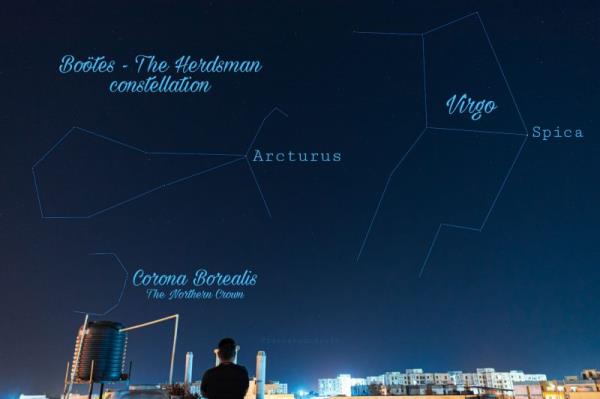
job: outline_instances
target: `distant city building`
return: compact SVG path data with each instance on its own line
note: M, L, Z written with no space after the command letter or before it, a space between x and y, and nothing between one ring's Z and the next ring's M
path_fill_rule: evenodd
M598 370L594 369L584 369L581 374L583 380L600 380L600 373Z
M565 379L564 383L565 387L565 392L596 392L599 390L597 385L594 380L569 380Z
M294 399L294 395L288 393L288 385L285 383L281 383L278 381L267 381L265 384L265 399ZM249 383L249 387L245 397L247 399L256 399L256 379L252 378Z
M273 395L288 394L288 387L287 383L281 383L278 381L270 381L265 384L265 394L269 395Z
M540 385L542 390L542 395L543 399L595 399L600 398L599 388L597 384L597 380L589 379L582 380L575 377L567 377L562 381L555 380L542 382Z
M351 396L352 378L350 374L341 374L334 378L327 378L318 380L318 388L319 396L337 396L341 395L346 396ZM362 379L357 379L355 386L356 385L360 385Z
M354 378L348 374L341 374L335 378L319 379L319 395L324 397L333 396L366 396L389 395L441 395L456 394L460 392L471 392L475 394L500 393L511 396L516 383L533 382L538 384L547 379L545 374L526 374L520 370L513 370L506 372L499 372L492 368L478 368L475 373L465 373L461 371L452 371L437 373L427 373L418 367L414 369L406 369L405 372L393 371L377 376L370 376L363 378ZM520 399L554 399L552 398L530 397Z
M361 384L353 385L351 388L351 396L369 396L370 394L369 386L364 383L365 384Z
M437 382L445 384L448 383L458 386L471 387L480 387L491 388L499 390L513 390L514 384L518 382L536 382L545 381L547 378L545 374L526 374L520 370L512 370L508 372L499 372L492 368L478 368L475 373L464 373L461 371L452 371L448 372L448 382Z
M541 383L537 382L514 382L514 395L515 399L543 399Z

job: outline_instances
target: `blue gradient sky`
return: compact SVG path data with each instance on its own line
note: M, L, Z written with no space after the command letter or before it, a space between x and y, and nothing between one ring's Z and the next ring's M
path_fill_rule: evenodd
M598 94L598 5L594 2L480 2L331 2L266 2L253 6L200 2L176 7L165 3L81 5L28 2L7 6L2 21L1 80L5 99L0 115L3 136L0 208L1 270L0 392L58 392L82 317L74 309L107 309L119 291L120 268L105 257L89 257L90 252L116 252L130 272L139 267L157 271L193 272L198 267L234 274L248 267L259 274L259 283L242 302L149 302L141 289L128 286L120 306L107 317L128 325L174 313L182 314L176 376L182 376L185 351L195 352L196 377L213 362L212 349L221 336L234 336L241 344L240 360L252 372L256 350L268 351L267 376L300 387L315 387L317 378L345 372L367 375L415 367L434 371L483 367L543 372L555 377L578 373L582 368L599 367L597 296L598 279L598 140L596 133ZM30 168L71 126L80 126L150 150L244 152L263 117L276 105L290 115L268 120L254 146L263 150L342 152L344 161L335 165L255 165L255 171L274 217L270 219L243 162L168 188L89 220L41 220ZM481 224L521 142L521 137L427 132L394 174L359 262L355 259L388 176L424 128L422 45L418 37L368 37L352 31L422 32L475 11L483 18L527 126L584 128L584 140L528 141L482 232L442 230L421 278L417 277L439 223ZM40 185L50 209L67 211L113 200L108 194L91 194L100 187L116 187L115 198L216 163L208 159L152 160L151 167L139 169L142 161L111 145L79 137L60 150L75 163L49 162ZM57 71L59 58L65 54L104 55L126 64L138 53L154 53L169 59L182 54L260 59L265 68L257 76L216 76L210 95L110 95L106 76L61 76ZM458 129L471 124L448 122L442 103L457 90L492 96L501 104L497 114L481 122L485 129L523 130L477 21L470 19L427 37L430 120ZM133 360L135 383L163 381L168 372L170 326L130 334L128 357ZM88 162L106 167L88 170L74 166Z

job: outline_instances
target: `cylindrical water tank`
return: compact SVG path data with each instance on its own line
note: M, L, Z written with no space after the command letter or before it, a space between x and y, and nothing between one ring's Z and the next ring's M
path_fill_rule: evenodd
M126 353L127 338L127 334L120 331L123 327L120 323L108 321L97 321L95 322L89 322L87 326L87 333L84 335L83 326L80 327L75 346L75 350L72 371L75 380L86 381L90 381L90 374L93 360L93 376L92 380L95 382L103 382L118 381L124 379L123 370ZM83 343L81 347L81 351L78 359L79 346L83 338Z

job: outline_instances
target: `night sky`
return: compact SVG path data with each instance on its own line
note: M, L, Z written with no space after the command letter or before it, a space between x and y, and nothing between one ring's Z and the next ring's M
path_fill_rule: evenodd
M199 268L234 274L248 269L258 274L258 285L246 289L243 301L148 301L143 288L128 283L119 306L101 318L130 325L179 312L181 319L175 375L182 380L186 350L195 353L194 380L214 362L213 348L222 336L232 336L242 345L239 359L253 375L256 350L268 352L267 378L289 383L292 389L316 389L317 379L345 372L362 376L415 367L440 371L494 367L499 370L519 369L559 377L600 366L598 291L600 280L598 157L600 142L596 134L598 103L599 6L597 2L505 1L486 2L264 2L254 5L202 1L189 5L160 1L124 5L120 2L44 4L28 1L3 6L0 41L1 127L0 274L0 396L18 393L58 393L83 315L73 311L103 312L114 304L123 283L123 271L113 257L89 253L116 253L131 275L137 268L164 273L192 273ZM74 125L151 152L245 153L264 117L275 107L282 109L267 119L251 150L342 153L341 163L251 163L272 217L268 213L245 160L172 185L88 219L42 219L31 168ZM91 135L73 134L39 167L38 182L45 215L87 215L156 186L228 162L228 156L174 156L139 153ZM119 69L113 74L60 75L57 65L64 54L101 56L131 65L136 54L153 54L171 61L181 55L261 60L261 73L210 75L213 89L207 94L112 94L106 88L112 79L135 79L135 74ZM162 382L168 377L171 324L129 333L128 359L133 360L133 383ZM423 89L423 43L420 35L365 35L353 31L422 33L477 11L485 25L529 133L534 126L583 129L584 139L528 139L487 220L487 214L523 142L525 131L476 14L426 36L427 99ZM448 115L444 103L451 95L465 92L477 99L494 99L500 108L475 123L465 115ZM441 223L478 227L486 220L482 232L442 227L424 269L424 260ZM387 190L359 260L358 254L385 186ZM513 132L518 134L469 133L457 129ZM424 131L426 100L428 125L452 129Z

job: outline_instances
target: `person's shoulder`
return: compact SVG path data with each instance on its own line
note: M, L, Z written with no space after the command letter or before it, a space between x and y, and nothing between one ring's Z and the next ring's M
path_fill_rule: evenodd
M218 368L217 367L213 367L208 369L204 372L204 377L208 377L216 372Z
M246 367L242 366L243 365L234 364L235 368L241 373L248 375L248 371L247 371Z

